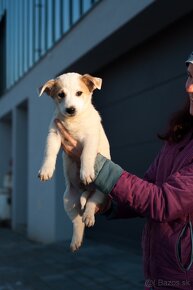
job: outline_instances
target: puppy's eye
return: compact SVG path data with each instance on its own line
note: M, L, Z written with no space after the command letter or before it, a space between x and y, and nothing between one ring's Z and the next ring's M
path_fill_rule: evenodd
M62 99L65 97L65 93L63 92L62 92L58 94L58 96L61 100Z
M81 91L77 91L76 94L76 96L81 96L83 92Z

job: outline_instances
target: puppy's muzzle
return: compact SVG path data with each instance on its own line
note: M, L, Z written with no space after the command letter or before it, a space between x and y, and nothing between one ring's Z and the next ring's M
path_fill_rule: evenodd
M66 108L66 112L70 115L72 116L75 115L76 111L75 107L71 106L72 107Z

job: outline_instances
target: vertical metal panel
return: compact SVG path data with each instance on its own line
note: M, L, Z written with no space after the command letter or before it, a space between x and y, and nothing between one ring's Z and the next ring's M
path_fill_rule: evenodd
M38 32L37 30L38 38L38 57L39 59L42 54L42 41L41 43L42 35L42 8L43 10L42 2L43 1L39 0L38 7Z
M34 19L35 23L35 29L34 33L35 39L35 62L40 58L41 52L41 4L40 0L36 0L35 3L34 7L35 11L34 15L35 15Z
M7 37L6 42L6 54L10 55L8 56L10 57L6 57L6 87L9 87L9 85L11 82L11 75L12 69L11 70L12 53L12 47L8 44L11 43L11 34L9 30L7 29L12 26L11 25L10 21L12 17L12 11L11 6L8 5L9 9L7 9L7 18L6 33Z
M34 34L33 32L34 36L34 61L35 63L38 58L38 53L37 55L38 49L38 32L37 34L38 28L38 17L37 13L38 15L37 8L37 0L34 0Z
M90 9L92 4L91 5L91 0L82 0L82 9L83 13L85 13Z
M72 24L76 23L80 18L80 14L81 16L80 11L81 11L80 6L80 0L72 0Z
M47 33L48 41L48 49L52 47L53 43L53 8L52 10L53 1L51 0L47 0L48 4L47 2L48 7L47 5L48 19Z
M46 41L45 37L46 33L46 25L45 21L46 9L44 8L46 8L45 4L46 6L46 0L41 0L41 20L40 18L41 24L41 32L40 39L41 55L43 55L46 51Z
M29 25L30 18L29 3L25 2L25 18L24 22L25 28L25 40L24 38L25 44L25 64L24 68L25 72L29 69ZM26 25L27 23L28 25Z
M48 47L48 31L47 33L48 29L48 4L47 0L44 0L44 28L45 26L44 35L45 48L45 52L47 51Z
M11 10L10 19L11 17L9 24L10 22L10 26L7 27L7 32L10 36L10 42L8 42L7 47L7 48L10 47L10 54L11 56L9 64L10 69L10 73L8 77L8 80L9 86L13 85L15 80L15 76L14 61L15 47L16 45L14 41L15 37L15 32L14 28L15 20L14 22L15 8L15 3L14 3L11 5L9 0L9 9ZM14 43L14 45L11 45L11 43ZM10 79L9 81L9 77L10 75ZM9 57L6 58L9 59Z
M5 7L4 6L4 2L2 1L0 1L0 21L2 17L3 16Z
M2 94L6 87L6 14L5 12L2 18L1 17L0 28L0 94Z
M36 31L36 0L32 0L33 4L32 5L32 66L35 63L36 59L36 37L35 39Z
M20 38L19 41L19 76L20 78L23 74L24 70L24 4L24 0L20 0L19 3L20 5L19 10L20 16L18 20L19 22L19 34Z
M25 0L23 3L23 24L22 22L23 28L23 72L24 74L27 70L27 48L28 38L27 31L27 27L26 23L28 23L27 14L27 3Z
M19 56L19 29L18 22L19 16L18 18L19 10L19 4L18 6L19 1L15 2L15 12L16 14L14 18L14 27L15 33L14 38L15 42L13 43L15 43L14 60L14 81L17 80L19 73L19 64L18 60Z
M33 44L34 40L34 0L29 0L28 4L29 8L28 10L29 14L29 25L28 29L29 37L29 45L28 49L29 57L28 64L29 62L29 68L33 65L34 61L34 42Z
M41 18L43 17L41 17L42 9L41 0L37 1L39 2L36 2L36 8L37 24L37 28L36 32L37 38L37 61L40 57L42 52L41 44L42 28Z
M53 3L55 3L54 6L55 7L54 12L55 12L54 19L54 23L55 37L55 41L56 41L60 38L62 33L61 32L61 0L57 0Z
M25 5L26 1L25 0L21 0L21 11L22 9L21 17L20 22L21 20L21 40L20 55L20 59L21 67L20 72L21 70L21 77L24 74L25 70L25 62L26 46L25 31L26 27L25 16L26 15L25 10Z
M52 0L52 40L53 42L52 41L53 45L55 41L56 36L55 38L55 2L59 0Z
M0 1L0 20L1 20L3 13L2 1Z
M70 28L71 21L70 18L70 1L72 0L63 0L63 31L64 33L68 31Z
M64 19L63 14L63 8L64 10L63 5L63 0L60 0L60 34L62 37L63 31L63 27L64 23L63 25L64 20L62 19Z
M18 20L17 18L18 22L18 74L17 78L21 77L22 75L22 59L23 61L22 56L23 54L22 39L23 28L22 25L23 9L22 0L18 0L18 7L19 5L18 14Z

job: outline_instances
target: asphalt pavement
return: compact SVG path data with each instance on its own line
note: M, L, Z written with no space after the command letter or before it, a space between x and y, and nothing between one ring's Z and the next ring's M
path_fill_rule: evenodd
M112 245L105 243L98 242L92 239L85 239L84 243L81 249L75 253L71 253L69 249L69 242L59 242L51 244L44 244L28 240L25 235L18 233L6 228L0 228L0 290L93 290L135 290L144 289L144 283L142 267L142 260L141 255L137 249L122 246L119 242L114 241Z

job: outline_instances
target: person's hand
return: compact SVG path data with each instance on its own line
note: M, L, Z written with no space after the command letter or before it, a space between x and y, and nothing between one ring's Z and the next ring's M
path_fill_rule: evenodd
M73 138L69 133L62 123L59 119L55 119L55 124L60 133L62 139L61 143L62 148L74 161L79 162L80 162L80 157L82 152L82 148L78 141Z

